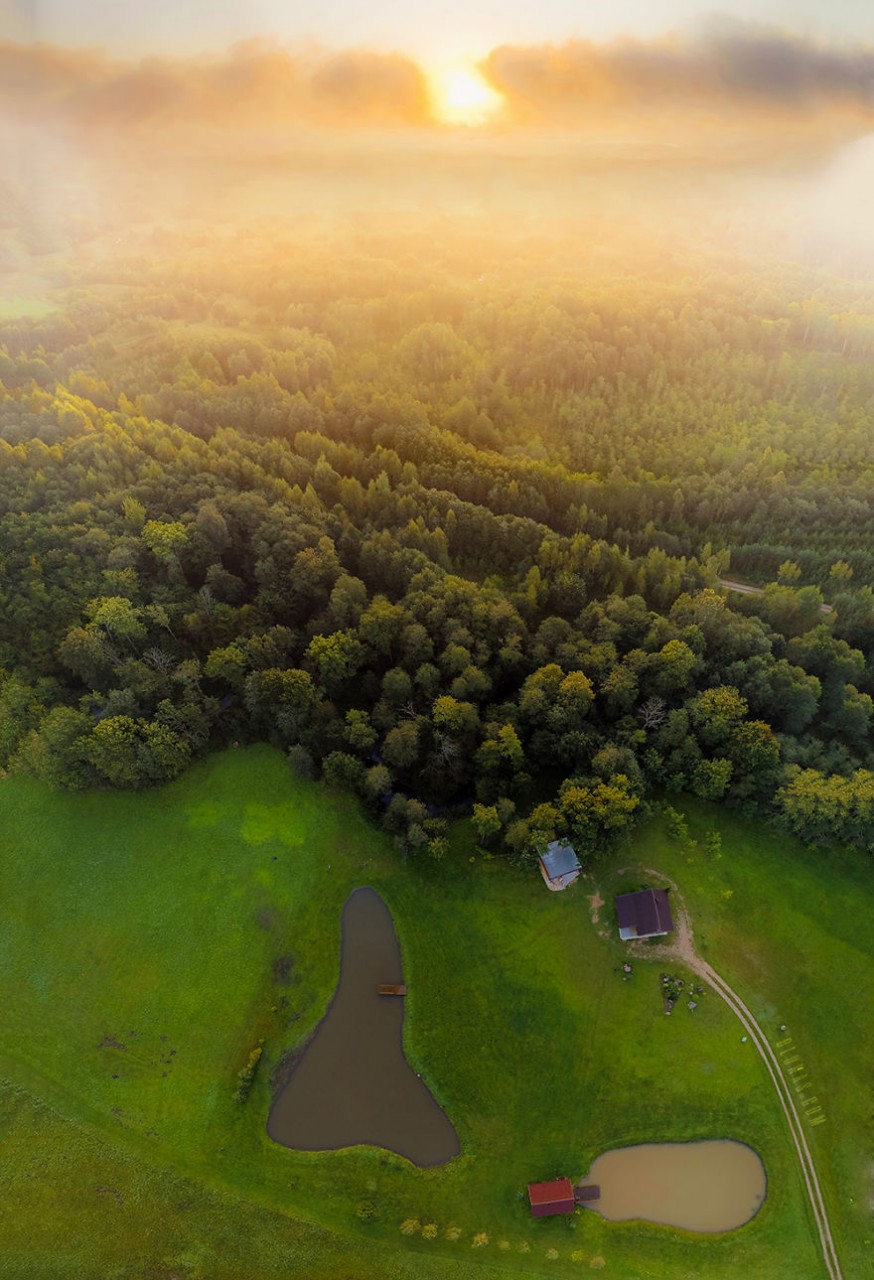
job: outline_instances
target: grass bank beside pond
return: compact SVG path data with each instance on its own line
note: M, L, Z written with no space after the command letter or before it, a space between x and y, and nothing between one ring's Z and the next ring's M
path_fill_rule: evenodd
M475 856L462 825L444 863L403 861L349 800L292 778L280 753L259 747L216 755L161 792L66 796L19 778L0 782L0 987L5 1021L0 1049L0 1171L9 1210L0 1226L0 1271L6 1278L201 1278L474 1276L484 1273L571 1275L594 1266L621 1280L817 1277L822 1272L797 1169L767 1075L729 1011L710 993L664 1017L655 962L635 961L631 978L622 978L623 948L591 925L587 884L549 895L539 878ZM787 1023L812 1077L823 1079L827 1122L810 1130L847 1278L866 1274L871 1217L869 1082L863 1047L873 1036L871 940L862 927L870 902L868 868L802 853L709 807L688 805L688 837L668 837L661 821L641 832L619 862L598 872L603 892L623 883L615 868L633 861L665 869L685 892L702 952L747 1000L768 1031ZM376 887L392 911L404 956L407 1054L456 1125L464 1153L446 1167L420 1171L390 1153L367 1149L313 1155L286 1151L266 1138L269 1079L283 1051L301 1042L323 1014L338 977L340 909L351 888ZM724 1137L747 1141L765 1160L770 1192L760 1215L741 1230L709 1238L638 1224L605 1223L593 1214L532 1222L520 1194L528 1181L582 1174L601 1151L628 1143ZM234 1100L239 1074L259 1044L264 1051L245 1103ZM703 852L708 829L722 833L721 857Z

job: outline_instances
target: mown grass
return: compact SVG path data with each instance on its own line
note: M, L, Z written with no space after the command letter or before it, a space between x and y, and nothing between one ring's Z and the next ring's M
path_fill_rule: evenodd
M621 980L621 945L592 926L586 886L550 896L539 878L475 856L461 827L443 864L403 862L349 800L292 779L280 754L261 748L216 755L160 793L62 796L19 778L0 783L0 985L4 1014L0 1072L9 1082L0 1130L0 1171L15 1211L0 1230L0 1272L11 1277L204 1277L473 1275L487 1266L508 1274L572 1274L604 1258L608 1274L628 1279L817 1277L821 1272L799 1175L767 1076L728 1010L712 995L663 1017L656 962L636 962L631 980ZM786 1022L810 1070L828 1089L827 1122L811 1129L848 1277L867 1275L871 1185L861 1136L869 1130L864 1042L871 1043L871 941L861 937L868 896L867 868L803 854L704 806L689 811L690 839L680 843L655 821L600 878L606 890L623 883L615 872L622 861L663 868L687 894L701 948L771 1028ZM405 959L407 1052L457 1126L464 1154L443 1169L419 1170L392 1154L365 1148L317 1155L286 1151L265 1137L270 1075L283 1050L301 1041L322 1015L337 980L340 907L352 888L366 882L379 890L392 909ZM601 1150L633 1142L722 1136L749 1142L765 1160L770 1193L758 1217L739 1231L708 1238L640 1224L607 1224L592 1213L532 1223L521 1195L528 1180L582 1174ZM265 1054L246 1105L233 1101L237 1073L262 1039ZM704 830L718 823L724 840L721 859L702 854Z
M24 318L40 319L57 309L57 304L40 297L7 295L0 297L0 319L7 320L14 320Z

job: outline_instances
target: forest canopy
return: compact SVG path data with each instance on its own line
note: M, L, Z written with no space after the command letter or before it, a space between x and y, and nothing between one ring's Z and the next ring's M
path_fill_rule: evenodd
M482 846L524 860L560 836L590 857L628 830L653 797L682 791L775 818L806 839L833 837L874 850L871 743L874 547L860 534L871 522L874 307L869 284L775 258L750 272L713 246L696 261L603 233L591 245L531 227L489 236L474 222L386 220L306 231L151 228L54 266L56 305L40 317L6 319L0 327L0 761L63 787L143 787L173 778L209 747L256 738L280 744L296 769L355 791L404 848L442 856L448 815L469 812ZM721 582L735 574L763 590L732 594Z

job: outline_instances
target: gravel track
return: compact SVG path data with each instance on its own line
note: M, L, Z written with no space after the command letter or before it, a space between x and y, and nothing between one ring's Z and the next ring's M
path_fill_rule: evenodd
M778 1097L800 1165L812 1211L829 1280L843 1280L822 1191L798 1110L778 1057L751 1011L728 983L696 952L689 914L677 886L668 877L653 869L645 869L643 873L671 886L676 926L674 938L656 947L646 947L642 944L630 944L630 949L641 958L659 958L684 964L703 979L720 997L737 1017L764 1062Z

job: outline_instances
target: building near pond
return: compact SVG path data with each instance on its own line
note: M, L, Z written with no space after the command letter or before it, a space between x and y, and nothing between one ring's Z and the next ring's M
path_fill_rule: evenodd
M637 892L621 895L614 900L618 919L620 938L624 940L631 940L662 936L673 930L674 925L668 901L668 891L663 889L645 889Z
M547 886L551 891L561 891L577 880L581 872L581 865L573 847L565 840L560 841L556 840L549 844L545 853L539 860L540 871Z
M574 1190L569 1178L560 1178L552 1181L528 1185L528 1191L532 1217L537 1217L573 1213L575 1206Z

